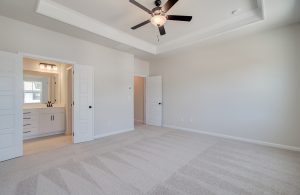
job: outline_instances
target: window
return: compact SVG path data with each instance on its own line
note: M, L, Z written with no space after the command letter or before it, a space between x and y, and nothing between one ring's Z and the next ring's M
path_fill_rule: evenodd
M42 82L40 81L24 81L24 103L42 103Z

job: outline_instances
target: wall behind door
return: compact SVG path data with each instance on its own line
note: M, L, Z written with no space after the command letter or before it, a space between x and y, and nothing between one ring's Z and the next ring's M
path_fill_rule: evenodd
M130 54L105 47L69 36L15 20L0 16L0 24L1 28L0 35L0 50L11 52L22 52L66 60L74 61L80 64L94 66L95 74L95 103L94 107L95 111L95 132L96 136L104 135L126 130L132 130L134 118L133 109L133 87L134 65L134 56Z

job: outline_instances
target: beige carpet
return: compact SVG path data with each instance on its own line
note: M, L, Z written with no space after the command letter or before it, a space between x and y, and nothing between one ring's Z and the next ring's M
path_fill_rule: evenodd
M300 153L260 146L208 136L204 135L163 128L141 126L135 131L100 139L84 144L66 146L49 152L32 155L0 163L0 194L20 194L24 195L31 194L45 195L74 194L78 195L105 194L162 194L168 194L172 195L181 194L273 194L300 194Z

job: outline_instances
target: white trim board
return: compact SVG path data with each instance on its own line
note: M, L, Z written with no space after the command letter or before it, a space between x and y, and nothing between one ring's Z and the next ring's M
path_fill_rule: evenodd
M31 58L37 60L44 60L57 62L62 63L69 64L74 66L76 63L76 62L68 60L60 59L52 57L40 56L42 55L37 55L29 53L22 52L18 52L18 54L22 59L25 58Z
M100 139L101 138L110 136L124 133L136 130L134 129L126 129L117 131L114 132L108 133L97 135L94 136L94 139Z
M210 132L204 131L188 128L176 126L170 125L163 125L163 127L168 128L175 129L179 130L192 132L202 134L228 139L235 140L258 145L271 147L275 148L288 150L293 151L300 152L300 147L291 146L267 142L256 140L239 137L233 136L217 133Z

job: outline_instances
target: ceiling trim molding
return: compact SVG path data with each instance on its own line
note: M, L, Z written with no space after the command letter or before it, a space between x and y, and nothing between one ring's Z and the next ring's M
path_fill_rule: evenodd
M264 4L264 0L257 0L257 9L241 14L201 30L194 32L192 32L184 36L168 42L158 45L153 44L114 28L108 25L74 10L64 6L51 0L39 0L37 7L36 12L40 14L79 28L121 43L117 45L125 44L130 50L130 47L134 48L153 54L159 54L205 41L205 40L217 37L229 32L235 31L247 26L265 20Z
M205 29L201 30L191 33L167 43L161 44L158 48L157 52L158 54L166 52L183 47L184 47L202 42L208 39L214 38L218 36L220 36L226 33L241 29L242 28L260 21L264 20L261 8L258 7L257 9L250 11L240 15L228 20L226 20L211 26Z
M39 0L36 11L38 13L57 20L93 33L124 44L129 45L135 48L148 52L152 54L157 54L157 46L137 38L117 29L113 28L108 25L94 19L62 5L55 2L51 0Z

